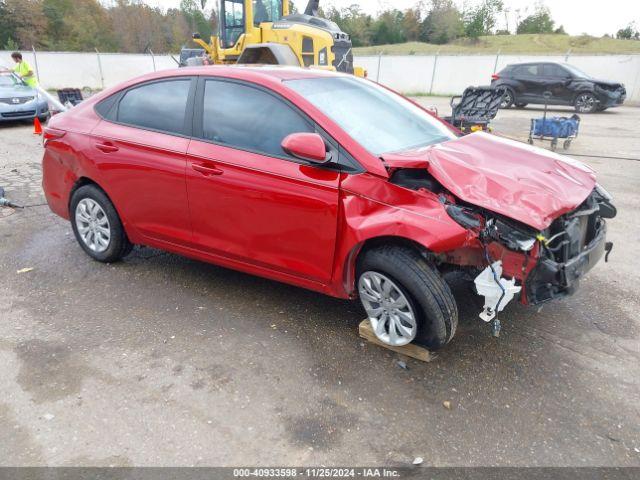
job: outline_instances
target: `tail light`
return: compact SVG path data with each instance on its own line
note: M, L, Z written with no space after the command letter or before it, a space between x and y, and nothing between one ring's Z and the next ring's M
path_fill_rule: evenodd
M494 74L491 75L492 80L497 80L501 77L499 75L494 73Z
M57 129L50 127L45 127L43 130L43 143L46 145L47 142L51 140L55 140L63 137L66 133L65 131Z

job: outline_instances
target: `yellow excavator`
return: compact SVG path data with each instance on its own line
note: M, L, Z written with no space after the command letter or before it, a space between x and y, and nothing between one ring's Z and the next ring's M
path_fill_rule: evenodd
M352 45L349 35L341 30L334 22L317 16L319 0L310 0L304 13L290 13L290 0L221 0L219 10L220 36L212 36L208 44L199 34L193 34L193 40L204 49L182 49L180 63L184 65L221 64L268 64L291 65L325 69L366 76L364 69L353 65Z

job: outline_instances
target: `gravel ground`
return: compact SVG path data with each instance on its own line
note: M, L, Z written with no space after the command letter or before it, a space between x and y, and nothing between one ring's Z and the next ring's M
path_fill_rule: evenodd
M620 215L610 223L609 236L615 245L609 264L599 264L582 283L579 293L538 311L513 304L504 312L502 337L495 339L477 317L482 302L461 288L455 290L461 309L461 324L454 341L429 364L405 359L409 369L398 368L398 355L360 341L356 328L363 315L359 305L146 248L138 248L123 262L107 266L91 261L75 242L69 225L39 205L22 210L0 209L0 431L0 465L135 466L230 465L407 465L418 455L432 466L640 466L640 331L639 310L640 144L637 140L640 108L625 107L584 117L581 135L568 152L595 167L602 184L615 196ZM40 161L42 149L29 124L0 124L0 183L13 200L32 205L42 204ZM531 117L542 113L539 109L500 111L494 131L525 140ZM422 97L416 100L448 114L447 99Z

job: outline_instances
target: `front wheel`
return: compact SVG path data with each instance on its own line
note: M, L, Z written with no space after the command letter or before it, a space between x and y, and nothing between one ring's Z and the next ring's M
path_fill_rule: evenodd
M576 98L574 103L575 111L579 113L592 113L598 110L598 100L593 94L586 92L578 94Z
M70 205L70 217L73 231L77 241L83 249L89 256L98 261L108 263L114 262L127 255L131 250L132 246L127 237L119 217L113 205L105 193L95 185L83 185L73 193Z
M449 287L436 270L416 251L408 248L395 246L384 246L367 251L358 262L358 294L377 338L383 343L393 346L403 346L413 341L433 350L443 347L453 338L458 322L458 315L456 303Z

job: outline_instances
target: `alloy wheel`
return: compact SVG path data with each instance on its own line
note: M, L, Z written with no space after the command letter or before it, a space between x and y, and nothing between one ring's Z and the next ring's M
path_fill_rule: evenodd
M400 346L408 344L417 336L417 323L415 314L408 299L397 284L385 275L372 271L366 271L359 277L358 287L361 301L370 321L373 330L377 338L384 343L393 346Z
M576 100L575 105L578 111L583 113L592 111L595 109L596 99L590 94L580 94Z
M109 222L106 214L102 207L94 200L90 198L83 198L77 205L75 212L75 220L77 229L80 237L85 245L93 251L100 253L106 251L109 246L111 237L111 231Z
M513 99L510 92L508 90L504 93L502 101L500 105L500 108L506 108L510 107L513 102Z

